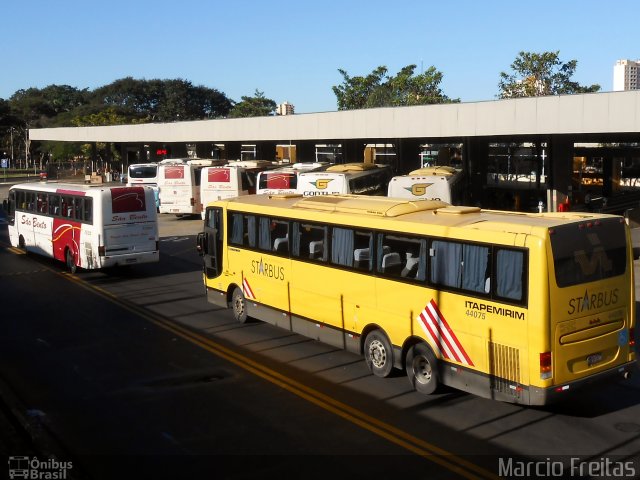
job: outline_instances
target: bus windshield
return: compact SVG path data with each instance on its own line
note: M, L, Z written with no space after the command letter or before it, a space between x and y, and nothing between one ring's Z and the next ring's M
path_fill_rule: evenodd
M566 287L611 278L625 273L627 262L627 251L625 243L625 222L618 218L596 220L591 220L576 224L570 224L556 227L550 232L550 236L555 268L556 281L559 287Z
M129 177L138 179L151 178L155 178L157 175L157 166L129 166Z

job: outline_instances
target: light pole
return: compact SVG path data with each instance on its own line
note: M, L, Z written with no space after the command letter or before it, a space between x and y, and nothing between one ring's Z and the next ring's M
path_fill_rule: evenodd
M13 134L14 126L10 127L10 138L11 146L10 144L11 150L11 154L10 161L13 162L14 160L14 155L13 138Z

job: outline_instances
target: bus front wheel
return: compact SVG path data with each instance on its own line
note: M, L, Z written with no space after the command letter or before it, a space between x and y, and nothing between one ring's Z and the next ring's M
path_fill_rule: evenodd
M427 394L431 394L435 392L439 383L436 359L431 350L425 343L420 343L411 347L408 352L406 359L406 369L407 375L412 385L418 393Z
M71 274L75 274L77 270L77 266L75 260L75 258L71 249L67 249L66 252L65 259L66 257L66 266L68 270Z
M21 251L25 253L27 253L26 243L24 238L21 234L19 237L18 244L18 246Z
M247 322L248 317L246 309L246 301L243 293L241 289L236 287L233 292L232 297L232 305L233 313L235 318L239 323L243 324Z
M393 353L391 345L385 334L379 330L375 330L367 335L365 340L364 351L365 361L369 369L374 375L382 378L387 377L391 374L393 367Z

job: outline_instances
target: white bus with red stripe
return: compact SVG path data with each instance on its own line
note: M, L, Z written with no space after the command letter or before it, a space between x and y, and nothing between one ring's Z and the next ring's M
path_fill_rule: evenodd
M159 209L160 214L166 213L178 216L200 214L203 210L200 185L201 179L201 171L215 162L211 160L190 159L168 159L161 161L158 167Z
M268 194L270 195L288 193L296 193L298 177L301 173L319 171L328 167L328 163L318 162L300 162L285 167L259 172L257 178L257 194Z
M75 272L76 268L97 269L115 266L154 262L159 261L159 245L158 226L154 195L152 187L111 187L100 185L67 184L59 183L25 183L12 186L9 192L7 217L11 244L25 251L47 256L65 262L70 271Z
M607 381L626 378L636 370L634 265L629 230L622 216L575 212L532 214L485 210L475 207L452 206L437 200L412 200L360 195L322 195L310 197L286 193L282 195L249 195L215 202L207 207L203 231L196 242L204 260L203 278L209 302L232 309L237 320L258 319L362 355L374 376L388 377L394 368L405 370L413 387L421 393L432 394L440 383L492 399L541 406L590 384L602 389Z
M200 195L201 201L204 206L213 201L244 195L256 194L257 177L260 172L276 169L278 165L272 162L261 160L245 160L243 161L232 161L225 165L221 166L212 166L203 168L201 172L200 189ZM204 212L202 216L204 219Z

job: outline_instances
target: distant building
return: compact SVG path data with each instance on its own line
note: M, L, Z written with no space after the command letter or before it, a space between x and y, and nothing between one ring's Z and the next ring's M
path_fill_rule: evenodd
M277 106L277 110L276 111L277 115L290 115L294 114L294 105L291 104L286 101Z
M617 60L614 66L613 81L613 91L619 91L636 90L640 89L638 74L640 67L640 61L626 60Z

